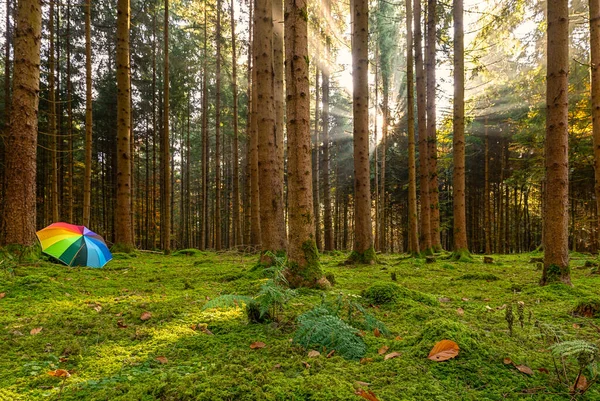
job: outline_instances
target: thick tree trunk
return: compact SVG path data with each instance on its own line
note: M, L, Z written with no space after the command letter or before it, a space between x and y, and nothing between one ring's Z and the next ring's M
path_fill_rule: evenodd
M372 230L370 180L369 149L369 114L368 110L369 104L368 81L368 0L354 0L352 9L353 23L352 29L353 35L352 48L353 78L353 129L355 200L355 232L353 252L351 258L354 262L371 264L375 262L375 253L373 247L373 237Z
M597 214L600 214L600 0L589 0L590 20L591 78L591 90L593 133L594 162L595 174L595 189ZM600 220L596 221L596 237L600 237Z
M242 239L240 219L239 165L239 152L238 129L238 110L237 65L237 55L235 25L234 0L231 0L231 13L232 45L232 81L233 103L233 180L232 223L233 227L232 232L233 237L231 242L233 246L241 245Z
M217 0L216 5L216 32L215 36L216 44L216 76L215 99L215 217L215 250L220 251L222 246L221 195L221 107L220 103L221 81L221 1Z
M436 41L437 37L436 26L436 6L437 0L428 0L427 19L427 50L426 54L427 98L427 143L429 164L428 168L429 178L430 217L431 245L436 252L441 250L439 198L437 163L436 113Z
M415 30L415 36L414 40L415 54L417 106L418 135L420 170L420 195L421 203L420 250L427 254L431 253L432 244L431 241L431 217L430 198L429 193L430 185L429 162L427 140L426 105L426 95L425 74L423 62L422 41L421 10L421 0L414 0Z
M284 27L283 0L272 0L273 4L273 74L273 96L275 112L275 128L276 142L279 160L277 164L280 170L281 182L284 183L284 117L285 113L284 90ZM282 187L282 203L283 199L284 190ZM283 222L283 229L285 233L285 222Z
M12 104L11 111L20 117L12 119L6 142L6 149L12 150L5 155L5 181L6 185L4 214L2 219L4 231L3 245L33 246L36 242L36 162L38 118L41 32L42 14L40 0L20 0L18 4L14 49L15 49Z
M118 0L117 7L117 54L116 58L117 64L117 198L115 216L115 247L121 251L130 252L134 247L131 227L132 223L131 218L131 156L130 152L131 126L130 110L131 104L129 50L130 8L129 0Z
M55 14L54 2L50 1L49 16L48 22L49 28L48 87L49 126L48 133L50 138L51 160L51 200L52 222L59 222L59 200L58 177L59 172L58 159L58 142L57 138L58 134L56 120L55 62L54 30Z
M249 143L250 183L251 223L250 244L256 246L261 246L261 226L260 201L261 203L259 184L259 162L258 145L259 141L258 124L258 111L257 106L258 102L257 79L257 55L259 52L257 37L260 33L257 26L258 18L257 6L255 6L254 11L253 36L252 40L253 46L252 80L251 113L251 131L249 135Z
M251 220L252 215L251 192L251 154L250 156L251 149L250 145L252 133L253 105L253 70L252 66L253 54L253 0L248 0L249 16L249 27L248 25L249 38L247 51L248 55L247 62L247 79L248 83L247 94L248 101L247 110L246 141L245 142L245 172L244 176L246 180L244 187L244 224L243 229L244 241L244 245L251 244Z
M463 18L463 0L453 0L454 11L454 89L453 150L454 171L453 172L453 201L454 223L453 231L454 235L454 249L455 257L460 258L465 255L469 254L468 248L466 224L465 181L465 137L464 106L464 41Z
M322 151L322 162L320 168L323 193L324 215L323 214L324 236L324 251L332 251L334 248L334 241L331 202L331 198L330 175L329 171L330 167L330 150L329 127L329 103L330 81L329 56L330 58L330 39L328 35L326 38L325 59L325 66L322 70L322 130L323 134L322 139L323 146ZM329 10L329 5L327 2L326 10Z
M407 75L406 79L407 91L407 115L408 155L409 182L408 197L408 252L414 255L418 255L420 253L418 233L417 198L415 147L414 101L413 54L412 46L413 42L412 31L412 0L406 0L407 47Z
M484 185L485 209L484 225L485 229L485 253L489 255L492 253L491 244L492 237L491 226L491 202L490 197L489 174L489 140L488 131L487 116L485 122L485 148L484 161L485 165L484 167L485 181Z
M203 52L204 58L203 62L202 95L202 179L202 208L200 245L200 249L207 249L209 238L208 234L209 230L208 218L209 214L208 209L208 175L209 171L208 167L209 159L208 150L209 146L208 125L208 78L207 80L208 71L207 22L207 11L205 7L204 14L204 35Z
M85 7L85 30L86 72L86 103L85 126L85 165L83 189L83 225L90 227L91 207L91 189L92 167L92 134L93 130L92 123L92 72L91 49L91 0L86 0Z
M163 178L163 211L161 215L163 221L161 225L162 243L163 249L165 254L170 254L171 248L171 221L172 217L171 192L171 178L170 135L169 131L170 125L170 98L169 91L170 87L169 76L169 0L165 0L164 27L164 73L163 77L164 87L164 108L163 131L161 147L161 159Z
M309 81L307 20L303 15L307 8L306 0L286 0L285 5L286 88L286 100L288 147L289 224L290 230L288 248L288 266L286 274L291 287L303 286L315 287L322 276L314 235L313 205L311 155L310 114L310 94Z
M274 98L273 48L272 43L273 34L272 15L272 0L256 0L256 23L255 39L256 47L255 60L257 101L258 159L260 196L261 239L263 252L269 251L274 252L284 251L287 247L283 203L283 188L280 151L278 144ZM262 260L270 264L271 258L263 254Z
M546 181L544 227L544 266L541 285L557 282L571 285L569 265L568 240L569 201L568 196L569 183L568 168L568 98L569 42L569 17L568 0L554 0L548 2L547 7L548 22L547 33L548 37L547 46L547 108L545 154Z

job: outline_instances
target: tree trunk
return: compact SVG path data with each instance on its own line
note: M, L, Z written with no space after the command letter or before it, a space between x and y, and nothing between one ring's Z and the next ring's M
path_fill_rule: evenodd
M240 220L240 206L239 177L239 155L238 126L238 104L237 71L237 60L236 55L237 51L236 44L235 23L234 0L231 0L231 18L232 40L232 81L233 103L233 182L232 223L233 227L232 231L233 237L231 242L234 247L242 244L242 238Z
M427 98L427 127L428 167L429 179L430 217L431 245L436 252L441 250L439 198L437 163L436 113L436 40L437 36L436 29L436 0L428 0L427 19L427 50L426 54Z
M591 92L593 131L594 164L595 172L595 184L596 206L597 212L600 216L600 0L589 0L590 18L590 35L591 69ZM600 237L600 220L596 220L596 238Z
M91 0L86 0L85 7L85 34L86 40L85 44L86 58L86 103L85 126L85 165L83 189L83 225L89 227L91 214L91 189L92 167L92 78L91 43Z
M204 14L204 37L203 52L204 58L203 62L202 95L202 182L202 217L200 245L200 249L205 250L208 246L208 234L209 230L208 219L209 214L208 209L208 165L209 159L208 150L209 146L208 125L208 81L207 77L208 73L207 22L207 11L205 7Z
M130 111L131 103L129 50L130 8L129 0L118 0L117 7L117 133L117 201L115 215L115 248L125 252L131 252L134 247L131 226L131 165L130 160L132 156L130 153L131 127Z
M252 95L251 99L252 103L251 114L251 131L249 135L250 146L249 144L250 175L251 223L250 244L256 246L261 246L261 223L260 204L261 200L259 186L259 162L258 145L259 141L258 124L258 110L257 106L258 102L257 61L259 50L257 36L261 33L258 29L258 4L254 9L253 38L252 42L253 46L252 52L253 56L252 75Z
M163 77L164 87L163 91L164 101L163 133L161 147L161 159L163 179L162 178L163 186L162 190L163 200L163 211L161 215L163 221L161 225L162 243L163 249L165 254L170 254L171 248L171 220L172 216L171 195L171 178L170 145L170 136L169 131L170 125L169 66L169 0L165 0L164 27L164 73Z
M368 0L356 0L352 2L354 6L351 12L353 16L352 36L353 92L353 129L355 200L355 234L353 252L351 258L354 262L371 264L375 262L375 253L373 247L371 211L369 149L369 121L368 64Z
M453 133L453 160L454 164L453 179L454 245L454 256L459 259L463 256L469 254L468 248L466 224L465 183L465 142L464 101L464 41L463 18L463 0L453 0L454 12L454 106Z
M273 48L272 43L273 34L272 15L272 0L256 0L256 22L255 40L256 46L255 61L257 102L258 160L259 176L261 237L263 256L262 260L268 263L272 262L270 257L263 255L266 251L276 252L283 251L287 248L287 241L284 222L282 170L280 152L278 144L274 98Z
M548 22L547 33L548 37L547 46L547 110L545 152L546 185L544 225L544 266L541 285L557 282L571 285L569 265L568 242L568 213L569 207L568 190L569 186L568 165L568 114L569 24L568 0L555 0L548 2L547 7Z
M314 113L315 117L314 124L314 137L312 151L312 177L313 199L314 215L315 237L316 245L318 250L322 251L321 238L321 226L320 211L319 188L319 173L320 169L319 150L319 104L321 103L319 85L320 71L317 61L315 71L315 109ZM289 56L288 52L285 57Z
M3 244L8 245L33 246L36 242L36 160L39 94L40 52L42 13L40 0L20 0L18 6L14 47L14 66L12 103L11 111L20 117L12 120L6 142L6 149L11 149L5 156L5 206L3 212L4 235Z
M221 191L221 109L220 101L221 81L221 0L217 0L216 5L216 32L215 36L216 44L216 76L215 99L215 213L214 217L215 221L215 250L220 251L222 246Z
M285 113L284 90L284 29L283 0L272 0L273 4L273 40L272 44L273 48L273 97L275 112L275 136L279 159L277 163L280 170L281 181L283 186L284 178L284 117ZM282 186L282 203L283 201L284 188ZM285 233L285 221L282 226Z
M56 119L55 62L54 29L55 13L54 2L50 1L48 25L49 23L49 43L48 76L48 91L49 125L48 133L50 138L51 160L51 199L52 221L59 222L59 200L58 177L59 172L58 159L58 135Z
M485 122L485 150L484 161L485 165L484 167L485 181L484 185L485 211L484 221L485 233L485 253L488 255L492 253L491 246L492 233L491 232L491 209L490 211L491 203L490 197L489 174L489 140L488 131L487 116Z
M314 287L323 274L319 262L314 236L313 206L311 156L310 111L310 94L309 81L307 20L302 13L306 11L306 0L285 0L285 11L286 85L286 100L288 147L289 224L288 266L286 274L291 287L303 286Z
M423 62L422 41L421 12L421 0L414 0L415 30L414 44L415 48L416 83L417 97L417 111L420 170L420 190L421 206L420 249L426 254L431 253L431 214L429 190L430 186L429 164L427 138L426 107L426 97L425 74Z
M412 0L406 0L407 47L407 75L406 79L407 91L407 120L408 150L409 187L408 191L408 234L409 238L408 243L408 252L416 256L420 253L418 237L418 228L416 178L415 141L414 112L414 102L413 53L412 46L413 42L412 31Z
M322 139L323 146L322 151L322 162L320 167L323 196L324 212L323 220L324 230L324 251L332 251L334 248L334 241L331 202L331 197L330 176L329 172L330 166L329 114L330 69L327 67L322 69L322 130L323 134ZM325 65L329 67L330 47L330 39L328 35L325 40L326 41L325 54ZM326 0L326 11L329 10L329 0Z
M252 185L251 178L251 147L250 145L252 133L252 121L253 117L252 113L253 107L253 70L252 66L253 54L253 0L248 0L249 16L248 25L249 38L247 51L248 55L247 62L247 79L248 83L247 94L248 101L247 110L246 141L245 142L245 154L246 158L245 163L246 170L244 176L246 180L244 187L245 191L244 196L244 245L250 245L252 213L251 194Z

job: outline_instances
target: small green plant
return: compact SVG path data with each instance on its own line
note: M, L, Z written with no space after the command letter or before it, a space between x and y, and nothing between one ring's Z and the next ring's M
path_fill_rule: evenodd
M273 319L277 320L283 310L283 306L296 294L295 290L288 289L288 283L283 272L287 263L286 257L278 256L270 252L264 254L269 257L274 262L271 266L264 269L265 273L271 277L262 285L258 294L255 298L260 313L258 318L264 318L267 314Z
M513 334L513 327L514 317L513 312L512 305L508 305L506 308L505 317L505 319L507 322L510 336L514 335Z
M569 387L572 396L576 396L584 394L599 378L597 368L597 362L599 355L598 347L594 344L581 340L572 340L558 343L550 347L557 377L561 383ZM576 365L577 373L573 382L569 379L568 374L569 368L568 363L575 361ZM559 359L562 370L558 367L556 359ZM587 379L583 373L588 375Z

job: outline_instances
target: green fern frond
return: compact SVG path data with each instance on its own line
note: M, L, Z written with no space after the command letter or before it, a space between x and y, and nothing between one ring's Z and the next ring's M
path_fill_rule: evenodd
M598 356L598 347L594 344L581 340L574 340L559 343L554 345L550 348L554 356L557 356L563 358L571 356L577 359L580 368L584 368L595 361Z

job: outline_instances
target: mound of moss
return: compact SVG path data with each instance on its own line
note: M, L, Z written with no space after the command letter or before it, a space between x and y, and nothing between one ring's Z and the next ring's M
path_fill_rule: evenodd
M470 274L465 274L457 278L460 280L472 280L491 281L495 281L500 280L500 278L492 274L488 273L468 273Z
M361 295L371 302L378 305L392 303L402 298L411 300L431 306L438 306L439 304L438 300L432 295L409 289L405 287L401 287L394 283L380 283L372 286L363 291Z
M477 333L462 323L444 318L439 318L430 321L425 324L420 334L415 337L413 343L414 354L421 356L427 355L434 345L438 342L445 339L452 340L458 344L462 353L466 354L470 354L475 352L480 353L486 353L485 348L481 343L481 339Z

